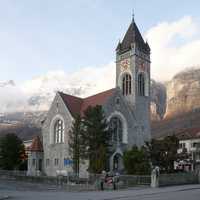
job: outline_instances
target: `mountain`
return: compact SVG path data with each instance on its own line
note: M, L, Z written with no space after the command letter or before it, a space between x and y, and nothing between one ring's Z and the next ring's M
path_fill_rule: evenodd
M199 124L200 114L200 68L190 68L179 73L174 76L171 80L164 84L166 89L166 111L164 114L162 120L158 119L152 118L152 133L153 137L162 137L164 136L178 133L181 130L189 130L193 128L200 128L200 122Z
M32 139L33 137L37 135L41 135L41 128L40 128L36 126L30 126L29 124L25 124L18 122L14 122L16 123L10 122L12 123L0 123L0 136L2 136L9 133L14 133L20 137L23 141Z
M36 112L21 112L5 113L5 114L0 116L0 136L4 135L8 133L14 133L18 135L22 140L28 140L32 139L35 135L41 135L41 122L45 119L46 113L46 111L38 111Z
M154 81L156 80L151 80L151 118L154 122L155 121L163 119L164 116L166 111L166 88L164 84L159 82Z
M173 79L166 84L167 92L167 105L166 109L165 118L169 118L173 116L192 111L197 109L200 108L200 69L189 69L189 70L178 73L180 74L175 75Z

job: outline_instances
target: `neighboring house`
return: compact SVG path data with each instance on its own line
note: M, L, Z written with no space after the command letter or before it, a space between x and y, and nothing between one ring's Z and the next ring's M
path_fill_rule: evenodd
M33 176L40 175L43 171L43 146L42 144L39 136L37 136L33 138L31 145L27 147L28 157L28 170L27 175L31 175Z
M122 41L118 45L116 49L116 87L112 89L102 92L86 98L81 98L60 92L57 93L48 112L42 127L43 151L43 167L42 171L49 176L55 176L61 173L67 174L72 172L68 143L69 139L69 132L71 128L74 117L77 114L83 115L84 111L90 106L101 105L113 134L112 139L112 153L109 158L109 166L110 170L121 171L124 169L122 156L124 151L131 148L134 144L139 147L145 144L145 141L149 141L151 138L150 127L150 49L148 43L144 41L140 33L136 24L133 19ZM29 160L35 159L35 152L31 151L29 155ZM83 174L87 171L87 166L83 165L80 170ZM31 162L29 162L29 174L36 174L32 171Z
M179 139L179 146L178 153L181 155L185 154L185 157L188 159L183 159L178 162L177 165L178 168L182 168L187 171L199 170L200 168L200 128L194 128L192 129L188 129L181 131L177 134L177 136Z

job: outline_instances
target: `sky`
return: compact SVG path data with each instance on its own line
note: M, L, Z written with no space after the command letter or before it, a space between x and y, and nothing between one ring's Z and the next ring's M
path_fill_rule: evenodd
M115 79L115 49L119 39L122 39L132 19L133 11L135 20L144 38L148 40L151 48L151 64L152 78L159 81L165 81L169 80L178 72L188 67L200 65L200 58L199 54L200 50L200 1L196 0L169 0L165 1L155 0L125 0L121 1L111 0L38 0L31 1L23 0L0 0L0 83L10 80L14 81L20 91L31 94L41 91L41 87L55 90L59 89L60 84L65 84L69 87L73 87L77 80L83 85L87 86L93 84L92 89L85 95L102 90L113 87ZM58 84L54 84L56 79L62 80ZM5 94L5 88L4 91L0 91L0 97Z

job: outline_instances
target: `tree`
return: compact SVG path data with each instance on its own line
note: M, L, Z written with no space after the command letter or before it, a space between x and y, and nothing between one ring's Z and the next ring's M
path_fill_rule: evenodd
M0 138L0 168L7 170L19 169L19 168L23 161L23 156L22 156L24 153L25 152L24 147L22 140L18 138L15 134L8 134Z
M94 107L88 107L84 113L83 124L84 122L84 137L83 139L85 147L86 147L84 152L85 156L85 157L89 159L89 171L93 173L101 173L103 169L104 170L106 169L108 157L109 149L109 141L110 135L108 129L108 125L103 111L102 106L98 105Z
M148 152L145 147L140 148L140 150L137 146L133 146L131 150L128 150L124 152L123 159L125 168L128 174L134 174L139 175L150 174L151 169L149 156L148 153Z
M154 166L158 166L162 169L161 170L169 173L174 171L174 161L176 161L178 156L177 149L178 151L179 143L178 138L174 135L172 136L168 136L166 137L162 140L156 140L154 139L150 142L152 143L147 144L153 167Z
M79 176L80 161L83 156L82 151L83 153L83 144L82 140L83 130L83 125L82 120L80 115L77 115L73 123L71 131L69 133L69 149L71 156L72 154L73 164L74 172Z

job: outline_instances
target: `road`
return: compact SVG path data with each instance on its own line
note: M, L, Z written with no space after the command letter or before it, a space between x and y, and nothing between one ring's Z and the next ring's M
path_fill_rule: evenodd
M14 200L56 200L183 200L187 199L192 200L200 200L200 185L194 185L178 186L158 188L153 189L149 188L140 187L127 190L112 191L108 191L78 192L67 192L61 189L54 188L46 185L26 183L21 182L0 180L0 198L8 196Z

